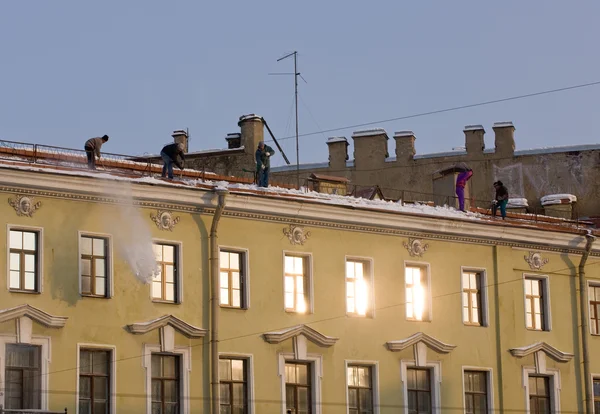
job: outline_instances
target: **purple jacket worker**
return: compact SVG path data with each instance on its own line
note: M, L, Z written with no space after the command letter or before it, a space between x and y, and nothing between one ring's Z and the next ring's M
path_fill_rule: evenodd
M459 204L459 210L465 211L464 206L464 189L468 180L472 177L473 171L469 168L465 166L465 170L459 173L457 177L456 186L456 195L458 196Z

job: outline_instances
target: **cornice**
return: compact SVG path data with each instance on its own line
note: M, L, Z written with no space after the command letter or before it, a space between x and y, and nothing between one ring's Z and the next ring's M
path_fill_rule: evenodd
M27 317L44 326L50 328L60 328L64 327L68 318L60 316L55 316L41 310L28 304L23 304L12 308L0 310L0 323L6 322L23 317Z
M339 338L327 336L306 325L298 325L293 327L278 331L269 332L262 334L265 341L271 344L278 344L284 341L297 336L303 335L312 342L321 347L329 347L334 345Z
M131 334L145 334L154 330L159 329L168 325L172 326L173 328L189 338L197 338L204 337L208 333L206 329L195 327L172 315L165 315L159 318L145 322L134 323L126 326Z
M528 346L517 348L513 348L509 349L510 353L515 357L522 358L539 351L543 351L549 356L559 362L567 362L571 360L574 356L573 354L561 351L554 347L544 342L539 342Z
M385 342L389 351L396 352L401 351L416 344L421 342L428 346L431 349L439 353L446 354L452 351L457 346L455 345L447 344L428 335L422 332L418 332L405 339Z

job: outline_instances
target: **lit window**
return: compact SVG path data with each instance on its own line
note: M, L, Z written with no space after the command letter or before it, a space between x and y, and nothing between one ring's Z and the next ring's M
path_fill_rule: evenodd
M525 280L526 322L526 328L533 330L546 330L546 325L545 314L546 314L544 293L545 287L545 280L541 279L527 277Z
M80 241L81 259L81 294L88 296L108 297L108 265L107 254L108 240L105 238L86 236L81 236Z
M479 371L465 371L464 374L465 409L465 414L484 414L488 413L487 406L488 402L487 373Z
M302 313L307 312L309 295L307 268L308 257L302 256L297 256L285 255L285 274L284 278L285 292L285 310Z
M346 263L346 293L347 313L358 316L366 316L370 310L369 297L369 287L370 285L368 271L368 262L349 260Z
M79 413L102 414L111 412L110 403L110 398L111 393L110 386L110 373L111 352L104 350L80 350L79 383Z
M177 247L173 245L163 244L154 244L153 247L158 268L158 272L154 277L152 283L152 298L156 300L177 303L179 299L177 296L178 270L177 255Z
M5 369L5 391L4 402L7 409L23 410L36 409L41 409L41 347L37 346L18 344L6 344Z
M426 269L421 267L411 266L407 266L405 270L406 296L406 315L407 319L419 321L429 319L428 311L428 303L429 289L426 277Z
M463 317L463 322L468 325L475 325L479 326L484 325L482 308L485 306L482 299L482 292L481 288L482 284L482 277L481 273L467 271L462 273Z
M228 251L221 250L220 253L220 305L225 307L242 308L246 308L245 300L245 279L243 261L244 253L240 252Z
M34 231L16 230L10 230L9 239L9 289L28 292L39 292L39 271L40 267L39 260L39 233Z
M220 358L219 363L220 393L220 413L248 413L248 405L247 366L247 359Z
M588 288L588 297L590 309L590 317L591 325L590 329L592 335L600 335L600 285L590 285Z
M532 376L530 375L528 379L529 383L528 387L529 391L529 398L530 414L550 414L551 410L550 381L548 377L536 376Z
M151 357L151 384L152 414L175 414L180 412L180 376L179 357L174 355L152 354Z
M285 370L286 412L290 412L294 414L312 414L311 366L307 363L295 363L289 362L285 364Z
M349 414L373 414L373 397L372 374L372 366L362 366L352 365L347 367L347 373L348 379L347 383L348 389L348 404Z

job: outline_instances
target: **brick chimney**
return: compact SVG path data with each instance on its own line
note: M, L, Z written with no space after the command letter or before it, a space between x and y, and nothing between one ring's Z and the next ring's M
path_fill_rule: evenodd
M329 168L336 170L346 170L346 162L348 159L348 149L349 143L345 137L330 137L327 141L328 148L329 152Z
M466 125L463 131L465 135L465 144L466 150L468 155L475 154L482 154L485 148L484 137L485 131L482 125Z
M172 135L173 138L175 143L182 143L184 147L184 153L188 153L189 149L188 145L188 141L189 141L187 132L184 130L175 130Z
M241 145L241 134L239 133L229 133L225 138L227 142L228 146L228 150L229 149L239 148Z
M412 161L416 152L415 147L415 143L416 137L412 131L399 131L394 133L394 137L396 144L396 158L397 162L403 162L401 163Z
M495 133L495 153L506 156L514 156L515 145L514 134L515 128L512 122L498 122L493 124L493 129Z
M355 131L352 136L354 143L354 151L355 165L356 169L373 169L383 167L385 160L388 156L387 140L389 139L385 130L380 128L379 128L360 131Z
M264 125L261 117L255 114L247 114L249 115L244 115L239 118L238 126L241 128L241 144L245 149L245 153L250 154L254 154L260 141L264 141Z

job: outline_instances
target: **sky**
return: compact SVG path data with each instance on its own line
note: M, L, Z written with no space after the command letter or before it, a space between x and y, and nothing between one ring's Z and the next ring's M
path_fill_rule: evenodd
M561 1L399 1L251 1L105 0L101 2L8 0L0 2L0 139L82 149L86 138L108 134L111 138L102 150L120 154L158 153L175 129L190 129L190 151L226 147L225 134L239 131L238 116L255 112L266 119L291 161L295 163L293 102L293 76L270 76L274 72L293 72L293 59L277 63L278 58L297 49L299 70L304 78L299 84L299 134L318 133L300 137L300 163L328 161L326 139L330 136L352 136L353 128L323 134L319 131L576 85L600 81L599 24L600 4L597 0ZM416 153L431 153L464 146L464 125L481 124L486 128L486 149L494 146L493 122L513 121L517 149L600 143L597 122L600 112L600 85L564 92L369 126L384 128L391 137L395 131L412 130L416 136ZM283 159L275 155L272 165L283 165ZM389 154L394 155L394 139L389 139Z

